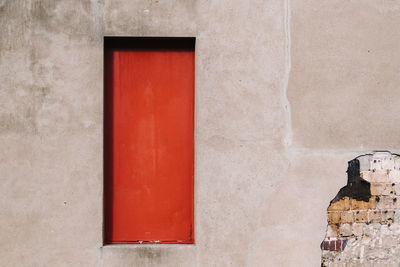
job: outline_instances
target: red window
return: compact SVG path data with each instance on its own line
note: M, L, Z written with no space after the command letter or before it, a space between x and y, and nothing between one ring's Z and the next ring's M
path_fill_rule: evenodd
M147 38L105 37L105 86L104 103L105 107L104 148L104 221L105 225L104 240L106 244L115 243L194 243L194 86L194 38Z

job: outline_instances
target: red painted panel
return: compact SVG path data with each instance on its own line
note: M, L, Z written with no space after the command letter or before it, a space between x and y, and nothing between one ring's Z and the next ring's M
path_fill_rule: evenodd
M194 191L194 67L194 51L158 50L122 50L114 49L106 52L105 59L105 98L106 104L105 117L105 243L135 243L139 242L194 243L193 213Z

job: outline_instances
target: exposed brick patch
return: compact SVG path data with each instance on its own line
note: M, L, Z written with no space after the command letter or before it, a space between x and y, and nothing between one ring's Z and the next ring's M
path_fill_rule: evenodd
M367 263L371 266L400 266L400 156L387 152L376 152L370 155L365 155L349 161L347 173L348 179L347 185L343 187L331 202L327 210L328 225L325 239L321 244L322 255L321 260L321 266L363 266ZM363 168L359 169L361 164Z
M338 239L340 240L331 240L323 241L321 244L321 248L322 250L333 251L343 251L346 246L347 242L347 240L343 239L344 240Z

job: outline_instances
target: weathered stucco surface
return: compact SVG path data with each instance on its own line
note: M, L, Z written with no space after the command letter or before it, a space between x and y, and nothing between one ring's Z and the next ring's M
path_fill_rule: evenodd
M324 238L327 204L345 182L346 162L369 149L389 149L394 153L398 147L399 107L399 42L400 4L395 1L321 1L317 0L213 1L76 0L72 1L36 0L0 0L0 239L0 266L318 266L320 262L320 242ZM196 78L195 245L150 245L102 246L102 193L103 35L148 36L196 36Z
M308 0L304 1L292 1L292 69L288 95L292 110L292 123L294 135L293 143L297 147L313 149L371 150L376 149L398 149L400 142L398 135L400 128L399 106L400 62L400 30L398 26L400 21L400 1L367 0L362 2L337 0L329 1Z

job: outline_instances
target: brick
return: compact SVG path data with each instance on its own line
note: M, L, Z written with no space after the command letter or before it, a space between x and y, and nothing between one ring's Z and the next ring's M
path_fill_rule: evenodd
M396 222L396 211L395 214L395 219L392 225L391 223L390 226L388 228L391 232L394 235L399 236L400 232L400 226L397 222L399 221L397 220Z
M360 201L355 199L351 199L351 209L354 210L362 210L371 209L375 209L376 204L375 199L375 197L372 201L371 198L368 202L364 201Z
M393 170L389 172L389 176L388 177L390 182L393 183L400 183L400 170L396 169L398 170Z
M326 235L328 238L333 237L337 237L339 233L339 229L338 225L334 224L329 224L327 228L327 232Z
M400 209L400 196L395 196L391 199L393 200L393 205L394 209Z
M352 234L355 236L362 236L363 234L363 228L365 224L363 223L355 223L353 224L352 225Z
M386 196L395 194L395 190L394 183L382 184L384 183L373 183L370 188L371 190L371 195L376 196L384 195Z
M400 211L398 210L396 210L395 213L394 218L393 218L395 223L400 223ZM399 229L400 231L400 226ZM400 232L399 233L400 235Z
M382 211L382 218L381 223L392 223L394 221L395 213L396 212L392 211L384 210L386 211Z
M388 183L390 184L385 184L385 188L383 194L384 195L394 195L395 193L394 187L394 183Z
M329 250L330 241L328 240L329 241L324 240L321 245L321 248L324 250Z
M396 247L397 245L397 238L394 237L389 235L387 235L382 238L382 245L388 247Z
M353 223L354 219L353 216L353 212L351 211L343 211L341 214L341 223Z
M382 169L387 170L393 170L395 165L395 163L393 157L389 157L385 159L384 158L381 162L381 165Z
M329 249L330 251L334 251L335 249L336 242L337 241L333 240L331 242L330 240L330 245Z
M371 243L372 238L368 235L365 235L367 234L365 233L369 231L364 231L364 235L361 240L361 244L365 246L369 246Z
M340 211L349 210L350 208L350 199L347 197L343 198L345 199L340 199L340 200L333 203L328 207L328 211Z
M394 163L394 169L396 170L400 170L400 158L396 156L393 157Z
M400 195L400 184L395 184L393 187L396 195Z
M382 224L380 228L380 233L381 237L387 235L391 235L392 233L390 229L388 224Z
M380 183L372 183L370 187L371 193L371 195L376 196L382 195L384 190L385 190L385 185Z
M382 164L381 159L374 159L371 161L370 168L372 170L382 170Z
M392 183L387 184L377 183L372 183L370 188L371 190L371 195L376 196L386 195L386 196L390 195L394 195L396 193L395 188L396 190L396 184ZM400 188L398 189L399 191L400 189ZM400 191L399 192L400 194Z
M377 223L381 222L381 211L379 210L372 210L368 211L368 222L373 223Z
M383 210L387 210L394 209L395 205L393 204L397 204L393 201L395 199L389 196L383 196L381 197L377 197L376 202L377 209Z
M373 183L389 183L389 172L386 170L373 170L371 174L370 175L370 182Z
M369 209L373 210L376 209L376 197L372 197L369 199L368 208Z
M341 251L342 249L342 241L340 240L336 240L336 246L335 244L336 249L334 250L338 251Z
M354 214L354 222L358 222L359 223L363 222L364 223L368 222L368 212L366 211L355 211Z
M350 224L341 224L339 228L340 235L344 237L347 237L352 235L352 231L351 226Z
M331 224L339 224L341 220L341 212L328 212L328 223Z
M372 171L363 171L361 172L360 173L360 177L365 180L369 182L373 182L371 181L372 179Z

